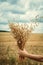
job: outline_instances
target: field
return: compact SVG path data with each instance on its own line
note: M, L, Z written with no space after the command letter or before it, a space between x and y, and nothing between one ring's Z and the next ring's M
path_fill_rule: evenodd
M18 48L16 40L13 38L10 32L0 32L0 65L43 65L43 62L39 62L29 59L26 58L23 62L19 62L18 57ZM32 33L29 38L25 46L26 50L30 53L35 54L43 55L43 34L35 34L37 33L34 34Z

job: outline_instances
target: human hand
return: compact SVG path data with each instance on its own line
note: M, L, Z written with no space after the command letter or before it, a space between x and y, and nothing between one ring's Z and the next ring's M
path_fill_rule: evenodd
M24 49L23 50L19 49L18 54L19 52L19 59L23 60L24 58L28 56L28 52Z

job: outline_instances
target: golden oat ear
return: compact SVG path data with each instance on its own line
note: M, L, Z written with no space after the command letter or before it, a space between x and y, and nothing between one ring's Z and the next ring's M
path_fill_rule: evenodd
M19 48L19 49L23 50L28 39L30 35L30 34L33 30L32 24L30 27L30 31L28 28L29 27L25 28L25 27L25 23L23 27L22 24L20 27L20 24L16 25L18 24L10 23L9 26L13 35L13 37L17 40L17 44ZM27 26L27 23L26 25Z
M17 24L16 28L15 25L12 23L10 23L9 26L10 27L12 34L13 32L13 37L16 38L18 47L20 48L18 49L23 49L23 39L22 41L23 35L22 30L19 29Z

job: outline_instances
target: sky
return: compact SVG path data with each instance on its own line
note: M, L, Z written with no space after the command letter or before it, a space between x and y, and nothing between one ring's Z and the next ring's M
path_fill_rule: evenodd
M34 22L35 21L39 23L38 28L37 26L33 32L34 33L43 33L43 0L0 0L0 30L9 31L10 31L8 24L8 20L10 22L18 22L16 23L20 22L24 23L22 22L26 23L29 22L27 23Z

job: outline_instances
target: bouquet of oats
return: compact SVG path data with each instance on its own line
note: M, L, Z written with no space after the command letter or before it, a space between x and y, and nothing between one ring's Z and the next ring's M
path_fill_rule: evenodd
M33 31L36 24L33 26L32 23L29 27L29 23L24 24L26 23L10 23L9 26L11 30L12 34L13 32L13 37L17 40L17 44L19 48L19 49L23 50L25 46L25 44L27 41L32 31Z

